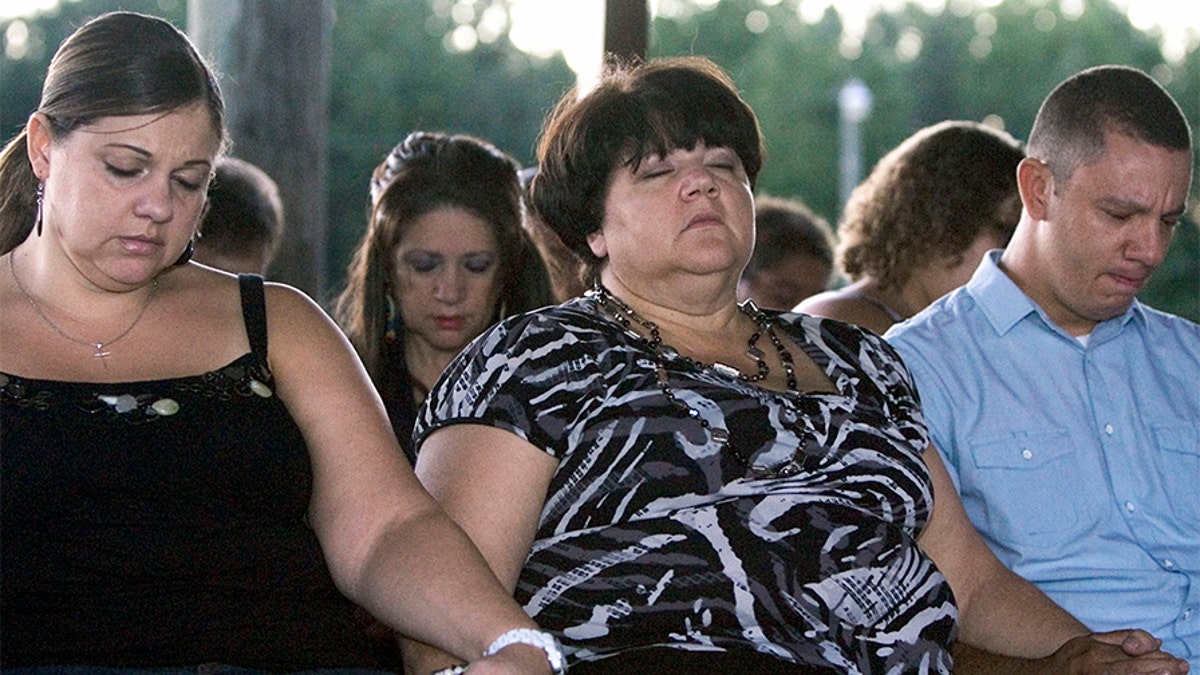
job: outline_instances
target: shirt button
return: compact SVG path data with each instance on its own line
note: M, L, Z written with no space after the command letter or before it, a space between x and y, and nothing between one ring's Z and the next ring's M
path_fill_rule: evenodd
M1133 502L1129 501L1127 501L1124 506L1125 506L1126 511L1131 513L1135 511L1135 506Z
M1110 436L1112 436L1114 432L1114 428L1112 424L1107 424L1104 428L1105 433Z
M1186 620L1190 620L1191 616L1192 616L1193 612L1192 608L1186 608L1182 614L1182 619L1186 621Z
M1028 449L1022 449L1021 455L1024 459L1028 460L1032 459L1033 455L1032 451Z
M1163 559L1163 566L1167 569L1174 569L1175 565L1171 559Z

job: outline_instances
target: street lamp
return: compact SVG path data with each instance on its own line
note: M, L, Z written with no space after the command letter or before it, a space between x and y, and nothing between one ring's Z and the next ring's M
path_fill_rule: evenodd
M850 194L860 181L862 174L862 149L860 129L861 122L869 116L872 105L872 95L868 87L859 79L853 77L843 85L838 94L839 122L839 210L844 207Z

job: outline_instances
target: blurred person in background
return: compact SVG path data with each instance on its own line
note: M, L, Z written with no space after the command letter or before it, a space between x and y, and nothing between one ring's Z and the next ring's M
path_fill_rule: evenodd
M284 232L284 210L277 184L264 170L248 162L232 157L219 158L208 192L208 206L195 244L194 261L229 272L265 274Z
M806 298L828 289L833 276L835 239L829 224L799 200L760 195L755 200L756 241L753 255L742 274L738 289L738 300L753 299L759 307L783 310L790 309Z
M1016 178L1017 165L1024 157L1023 145L1006 133L972 121L945 121L919 130L880 160L866 180L852 191L837 230L837 262L840 274L850 281L849 285L808 298L796 307L797 311L843 320L882 334L894 324L912 316L936 299L966 282L986 251L1005 246L1021 214Z

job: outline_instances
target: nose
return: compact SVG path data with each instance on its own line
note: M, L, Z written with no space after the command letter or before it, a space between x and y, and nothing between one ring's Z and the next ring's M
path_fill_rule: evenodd
M173 216L173 206L171 190L169 181L161 184L156 181L147 181L145 190L135 204L134 211L136 215L147 218L156 223L163 223L169 221Z
M1155 217L1148 217L1136 228L1132 228L1125 250L1126 256L1151 268L1155 268L1160 265L1165 258L1175 229L1164 224Z
M715 178L707 167L700 166L687 169L684 173L681 189L685 199L691 199L703 196L711 198L719 195L719 186Z
M447 265L436 276L434 282L433 295L435 299L446 304L455 304L461 301L465 293L465 277L454 265Z

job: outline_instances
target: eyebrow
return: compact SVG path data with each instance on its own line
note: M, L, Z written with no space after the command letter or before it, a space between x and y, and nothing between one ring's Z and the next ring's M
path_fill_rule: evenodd
M125 149L133 152L148 159L153 157L153 154L147 150L138 146L124 143L111 143L104 146L108 148ZM202 159L191 159L183 163L183 167L191 167L195 166L211 168L213 163L208 160Z
M1097 205L1129 209L1134 213L1144 214L1152 212L1153 208L1137 200L1114 196L1098 199ZM1163 217L1182 217L1187 211L1186 200L1174 209L1163 213Z

